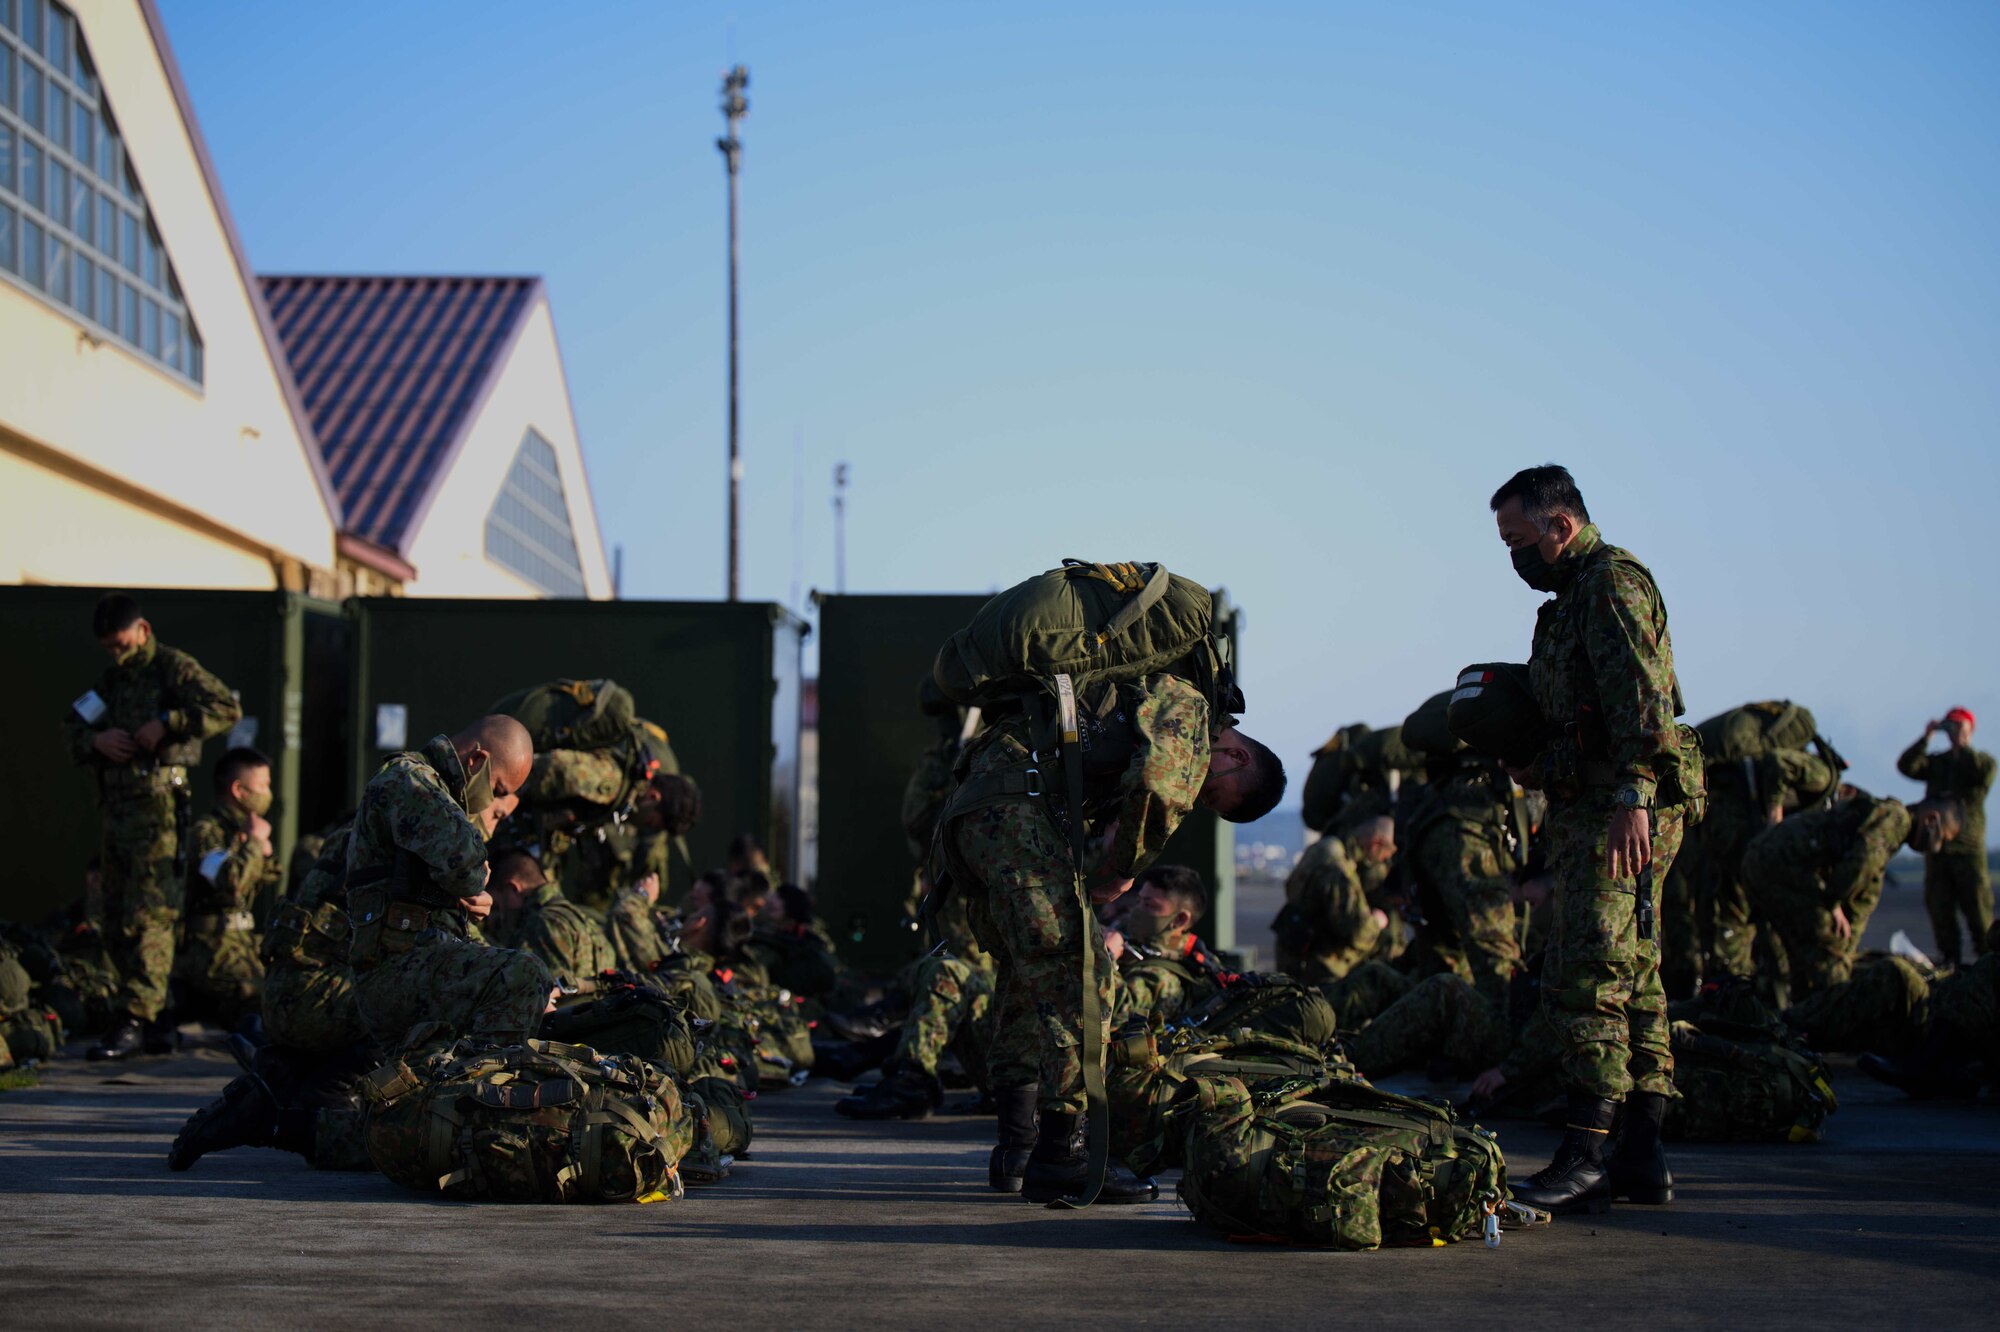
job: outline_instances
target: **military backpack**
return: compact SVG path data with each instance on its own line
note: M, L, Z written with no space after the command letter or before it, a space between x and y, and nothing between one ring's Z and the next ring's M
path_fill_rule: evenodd
M1703 721L1695 728L1702 738L1704 757L1711 762L1759 758L1782 749L1803 750L1818 737L1818 727L1811 711L1786 699L1748 703Z
M1325 1051L1334 1045L1339 1029L1332 1005L1320 991L1288 977L1269 974L1245 976L1220 990L1176 1024L1207 1036L1231 1033L1275 1038L1311 1049Z
M602 1054L635 1056L680 1075L686 1075L696 1062L695 1040L687 1018L679 1006L660 991L633 983L613 983L595 998L559 1008L544 1019L540 1034L547 1040L594 1049Z
M368 1078L368 1154L375 1167L404 1187L459 1199L522 1203L585 1203L651 1201L681 1194L679 1163L695 1143L696 1123L670 1074L633 1056L601 1056L590 1048L534 1039L512 1047L482 1047L466 1042L380 1068Z
M1505 1161L1492 1135L1475 1126L1459 1125L1448 1106L1384 1091L1360 1082L1331 1082L1299 1098L1263 1104L1242 1080L1228 1077L1203 1082L1189 1105L1179 1197L1199 1222L1235 1239L1369 1250L1388 1244L1430 1246L1484 1235L1496 1241L1499 1227L1527 1211L1509 1205Z

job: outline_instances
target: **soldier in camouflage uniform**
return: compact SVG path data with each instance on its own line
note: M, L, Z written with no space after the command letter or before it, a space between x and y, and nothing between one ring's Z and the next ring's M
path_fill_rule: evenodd
M1860 1053L1911 1048L1919 1041L1927 1018L1931 983L1937 977L1933 969L1901 956L1874 955L1856 961L1849 979L1819 990L1783 1011L1787 1024L1800 1033L1809 1047L1817 1051Z
M1752 841L1767 829L1827 798L1834 791L1839 775L1827 760L1805 750L1779 750L1753 763L1747 777L1740 762L1708 764L1710 795L1699 831L1699 864L1694 871L1705 877L1712 913L1713 956L1706 970L1710 976L1756 974L1753 952L1757 918L1744 870L1744 858Z
M1371 903L1363 878L1364 869L1387 865L1396 854L1395 821L1384 813L1352 824L1346 832L1326 834L1307 848L1285 882L1286 903L1272 923L1279 970L1309 984L1338 979L1375 953L1391 918Z
M1961 958L1960 921L1962 917L1976 955L1982 950L1994 916L1985 833L1985 806L1995 781L1995 757L1970 747L1976 718L1968 708L1952 708L1941 721L1928 722L1924 734L1899 757L1898 768L1902 775L1925 783L1928 797L1951 797L1960 802L1964 817L1959 835L1925 858L1925 906L1933 924L1940 963L1954 967ZM1950 747L1939 753L1926 752L1931 737L1939 728L1945 731Z
M266 815L271 807L271 761L253 749L237 748L225 753L215 772L215 806L190 828L185 909L174 970L177 1010L182 1017L206 1017L233 1028L261 1009L262 966L254 912L261 893L275 889L281 876Z
M189 655L159 642L134 599L113 593L97 603L92 629L114 663L65 715L71 756L96 774L103 827L104 932L121 975L120 1020L88 1056L94 1059L122 1059L140 1051L149 1042L144 1027L160 1018L167 1001L182 892L180 839L186 824L189 770L200 762L201 741L230 729L242 715L233 693ZM170 1041L155 1038L157 1049L170 1048Z
M1922 851L1948 843L1962 822L1958 802L1944 797L1907 808L1899 801L1858 792L1827 809L1800 814L1757 835L1746 852L1742 868L1754 911L1771 922L1784 947L1789 966L1791 996L1801 998L1848 979L1862 934L1878 901L1889 859L1905 844Z
M492 858L490 888L494 903L492 934L498 942L536 954L562 984L573 989L619 968L617 953L595 916L563 895L562 891L546 879L533 857L522 850L499 852Z
M1048 800L1031 796L990 797L993 790L1017 790L1020 773L1035 767L1029 723L1012 720L992 726L970 744L961 760L962 785L945 812L941 848L957 892L964 893L974 934L997 961L995 1032L988 1059L989 1083L1000 1110L1000 1140L990 1164L990 1183L1007 1192L1018 1185L1027 1200L1048 1203L1089 1187L1082 1118L1085 1108L1084 949L1091 949L1098 1048L1108 1029L1113 1000L1112 971L1102 932L1081 907L1069 836ZM1133 756L1102 792L1073 793L1067 816L1080 820L1092 846L1082 885L1094 902L1110 901L1130 886L1198 802L1229 818L1257 818L1283 795L1283 769L1274 754L1211 713L1207 697L1184 680L1164 675L1118 686L1117 714L1130 720ZM1101 1201L1144 1201L1158 1194L1155 1186L1106 1184ZM1039 1109L1039 1128L1032 1154L1020 1137Z
M502 841L531 845L544 872L572 900L599 912L612 904L619 891L652 873L667 881L668 850L699 822L701 795L693 780L673 770L643 766L626 747L597 750L555 749L538 754L520 797L522 811L511 827L531 828L534 832Z
M555 988L547 968L531 953L486 947L469 939L466 901L483 895L487 876L485 835L473 817L526 782L534 754L526 729L511 718L488 716L454 737L436 736L420 751L392 755L369 781L357 813L349 847L347 888L353 932L349 953L362 1015L376 1041L393 1048L416 1023L440 1022L457 1035L515 1043L537 1029Z
M46 1061L58 1053L65 1039L61 1018L33 998L31 977L11 946L0 943L0 1070L24 1063Z
M1199 873L1185 866L1155 866L1138 879L1131 905L1117 926L1118 982L1113 1019L1114 1029L1134 1019L1175 1022L1214 996L1222 987L1223 969L1194 931L1208 911L1209 895Z
M1663 600L1651 573L1627 552L1604 542L1567 470L1550 465L1521 471L1494 494L1491 508L1518 575L1537 591L1555 594L1539 611L1529 667L1533 691L1556 740L1516 780L1547 792L1547 857L1557 884L1555 933L1544 975L1544 1004L1565 1048L1563 1073L1572 1093L1568 1128L1553 1163L1514 1190L1517 1199L1552 1210L1602 1210L1614 1196L1662 1204L1672 1197L1657 1130L1673 1088L1669 1029L1652 922L1655 886L1669 873L1691 805L1697 818L1703 789L1698 736L1674 720L1683 711ZM1626 1129L1608 1163L1603 1150L1622 1102Z
M1990 927L1976 962L1933 980L1929 987L1925 1024L1919 1041L1889 1054L1868 1054L1858 1063L1861 1070L1918 1098L1977 1096L1982 1084L2000 1081L2000 923Z

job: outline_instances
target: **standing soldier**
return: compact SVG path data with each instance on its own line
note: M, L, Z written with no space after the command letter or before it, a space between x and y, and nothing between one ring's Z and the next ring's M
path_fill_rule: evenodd
M242 714L230 689L187 654L159 642L135 598L115 592L98 601L92 630L113 662L94 687L75 702L65 720L73 758L96 771L102 820L103 932L123 980L113 1008L122 1015L88 1056L95 1060L123 1060L150 1043L146 1028L158 1020L166 1003L182 896L183 839L188 825L188 771L200 762L201 741L230 729Z
M1565 1211L1604 1210L1614 1196L1652 1204L1672 1201L1671 1180L1657 1136L1667 1100L1674 1094L1669 1033L1654 925L1655 887L1668 874L1688 818L1698 818L1703 789L1699 739L1674 719L1684 710L1673 666L1666 607L1651 573L1629 553L1604 541L1567 469L1552 465L1520 471L1494 494L1490 503L1517 574L1533 589L1555 595L1539 609L1530 665L1531 685L1555 738L1514 778L1548 793L1548 860L1556 882L1554 937L1545 966L1544 1004L1563 1047L1562 1071L1569 1090L1568 1129L1551 1164L1513 1191L1532 1206ZM1622 1102L1625 1113L1621 1138L1608 1160L1604 1149Z
M1976 722L1972 711L1956 706L1940 721L1928 721L1923 736L1900 756L1897 769L1906 777L1925 782L1927 797L1954 797L1962 806L1963 818L1960 834L1925 860L1925 904L1933 925L1940 962L1955 966L1960 959L1960 917L1968 928L1975 956L1984 952L1994 912L1985 841L1985 803L1995 782L1996 760L1992 755L1971 748L1970 742ZM1930 737L1942 728L1950 746L1937 754L1926 752Z

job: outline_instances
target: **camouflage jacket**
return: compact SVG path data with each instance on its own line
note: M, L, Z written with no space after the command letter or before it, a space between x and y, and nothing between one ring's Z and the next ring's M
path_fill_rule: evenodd
M525 949L540 957L556 976L573 984L592 979L608 971L618 970L618 958L610 940L592 913L565 898L557 884L546 884L522 903L506 939L508 946Z
M1557 739L1537 762L1543 784L1554 799L1571 802L1591 787L1633 786L1647 803L1677 804L1699 796L1702 786L1697 738L1674 720L1683 709L1675 672L1665 604L1649 571L1627 552L1604 542L1595 524L1586 524L1559 560L1560 589L1539 611L1529 666L1534 694Z
M73 704L63 720L73 761L95 768L101 779L147 772L154 766L193 766L200 761L201 741L229 730L241 717L241 706L230 689L188 654L149 638L130 664L107 666L92 692L106 709L96 723L88 723ZM165 726L165 734L153 754L141 753L124 765L114 764L96 752L91 739L99 729L119 728L134 733L156 718Z
M901 819L908 846L914 861L921 865L928 856L936 823L955 785L952 773L958 749L956 735L939 741L926 749L905 786L901 807Z
M1986 801L1995 782L1996 759L1991 755L1967 746L1929 754L1926 739L1920 739L1898 758L1898 770L1906 777L1925 782L1927 797L1955 796L1964 805L1964 819L1960 834L1946 849L1953 854L1986 854Z
M1849 908L1875 899L1888 863L1909 834L1911 814L1899 800L1859 794L1828 809L1803 813L1759 834L1751 843L1751 853L1818 875L1825 886L1825 906Z
M1165 1022L1175 1022L1220 991L1222 985L1211 971L1212 959L1197 937L1190 935L1161 952L1145 952L1129 947L1119 962L1113 1014L1114 1028L1133 1018L1148 1018L1156 1013Z
M485 890L487 846L480 829L463 808L467 773L448 737L439 734L418 751L393 754L368 782L352 827L347 864L349 893L387 882L392 897L430 907L447 907ZM452 916L463 913L438 912L434 925L453 930ZM406 855L405 875L396 875L398 854ZM461 918L452 932L464 932Z
M250 836L248 815L232 805L219 803L214 810L194 822L189 833L189 871L185 896L185 910L189 916L227 915L252 909L266 888L275 889L282 876L277 856L264 857Z
M671 951L659 928L655 905L644 893L635 888L626 888L616 894L605 914L604 931L612 944L621 969L634 972L652 971Z
M1285 892L1288 909L1280 919L1296 922L1290 928L1306 931L1288 942L1302 953L1347 955L1330 969L1339 974L1374 950L1381 928L1373 914L1358 867L1360 857L1343 836L1324 836L1307 848L1286 880Z

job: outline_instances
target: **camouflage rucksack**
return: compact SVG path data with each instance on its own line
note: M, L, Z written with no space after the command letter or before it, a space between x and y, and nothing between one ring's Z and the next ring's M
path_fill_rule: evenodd
M580 680L562 678L513 693L493 703L488 712L515 717L530 731L537 752L552 749L596 750L609 747L626 738L637 719L635 700L629 690L608 679Z
M1133 1025L1115 1035L1107 1050L1112 1154L1141 1176L1180 1165L1182 1134L1173 1130L1174 1107L1199 1094L1199 1082L1229 1077L1239 1080L1259 1104L1278 1099L1291 1099L1332 1081L1359 1077L1337 1050L1330 1056L1318 1048L1238 1029L1232 1032L1210 1032L1180 1024Z
M467 1042L386 1065L368 1078L368 1154L375 1167L403 1186L463 1200L554 1203L651 1201L682 1193L678 1165L696 1141L696 1123L668 1073L632 1056L602 1056L588 1048L534 1039L512 1047L479 1047Z
M1222 989L1176 1024L1209 1036L1242 1032L1244 1036L1275 1037L1309 1049L1324 1051L1332 1047L1339 1031L1333 1008L1320 991L1285 976L1258 974L1244 977Z
M1815 718L1809 710L1784 699L1745 704L1704 721L1695 728L1701 737L1704 757L1711 762L1758 758L1780 749L1804 750L1818 735Z
M1824 1120L1838 1108L1826 1065L1757 994L1752 981L1735 980L1708 985L1699 997L1669 1006L1676 1099L1667 1103L1662 1136L1679 1141L1754 1141L1804 1143L1819 1142Z
M1448 1106L1390 1093L1359 1082L1332 1082L1303 1097L1264 1106L1241 1080L1227 1077L1198 1083L1198 1092L1181 1112L1188 1116L1179 1197L1199 1222L1234 1238L1371 1250L1386 1244L1427 1246L1497 1233L1498 1225L1526 1218L1509 1203L1504 1159L1492 1136L1475 1126L1460 1126Z

